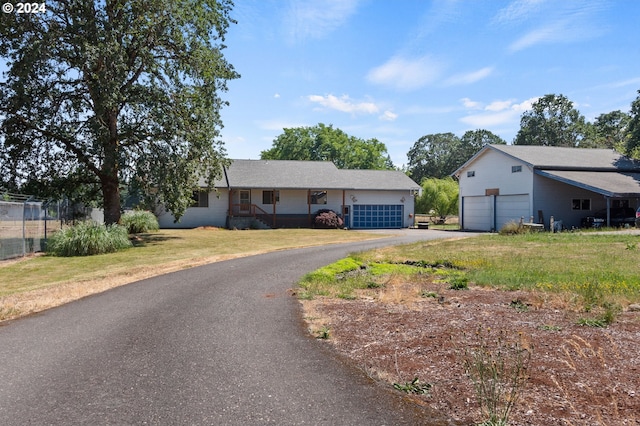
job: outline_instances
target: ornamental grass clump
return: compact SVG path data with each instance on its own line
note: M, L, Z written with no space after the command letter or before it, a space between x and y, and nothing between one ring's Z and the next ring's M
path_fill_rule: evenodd
M489 333L491 329L484 330L479 326L476 334L479 344L466 348L463 354L463 362L466 372L473 384L484 419L478 426L506 426L510 415L522 394L523 389L528 379L528 369L531 357L532 348L528 342L521 334L517 337L511 336L506 336L504 332L499 332L497 337L492 337Z
M126 228L129 234L135 234L153 232L159 230L159 224L155 215L149 211L135 210L134 211L125 213L121 218L120 224Z
M127 230L124 226L116 225L105 225L90 221L85 221L62 229L54 234L49 240L47 244L47 252L54 255L63 257L80 256L85 256L115 252L122 249L131 247L132 245L128 238L128 234Z

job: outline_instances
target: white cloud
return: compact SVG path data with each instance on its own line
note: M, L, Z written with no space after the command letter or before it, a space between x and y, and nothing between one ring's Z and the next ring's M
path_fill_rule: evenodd
M398 116L398 115L390 111L385 111L380 117L379 115L379 119L383 121L394 121Z
M435 81L441 75L444 65L428 56L409 59L396 56L385 63L369 71L367 78L371 83L394 87L403 90L409 90L421 88Z
M514 100L497 101L493 101L483 108L484 112L468 115L460 119L461 122L468 124L477 128L487 128L510 123L517 122L524 111L531 109L533 103L539 98L531 98L519 103L514 103Z
M290 41L295 42L309 38L320 39L346 23L351 15L355 13L359 0L292 0L285 19L286 29L289 35Z
M545 0L517 0L512 2L506 7L499 10L494 20L500 23L518 23L527 19L533 13L540 9Z
M482 107L482 103L475 101L473 101L469 98L462 98L461 100L465 108L472 109L481 109Z
M275 93L273 97L276 99L280 98L282 96L278 93Z
M562 38L564 33L566 37L566 31L563 31L561 23L554 24L556 25L538 28L529 32L514 42L510 44L509 49L512 52L523 50L534 45L546 42L552 42L558 40L567 40Z
M543 44L568 43L580 42L598 37L608 30L601 20L602 11L611 6L605 1L600 0L582 1L548 1L520 0L512 3L506 8L501 10L495 18L497 22L521 26L531 24L526 32L509 45L509 50L514 53L536 45Z
M490 111L501 111L510 108L513 102L513 100L507 100L503 101L494 101L489 104L485 107L485 110Z
M374 114L379 112L379 108L374 102L354 102L346 95L344 95L339 98L333 95L322 96L318 95L310 95L306 98L311 102L316 103L326 108L332 109L343 112L351 113L356 114L354 113Z
M472 72L461 74L457 74L449 78L445 81L445 85L462 85L471 84L481 80L487 77L493 73L494 67L485 67L483 68Z

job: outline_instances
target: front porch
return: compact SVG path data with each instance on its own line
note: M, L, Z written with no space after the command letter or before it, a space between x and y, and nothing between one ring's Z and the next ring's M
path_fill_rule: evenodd
M236 228L240 229L253 228L313 228L313 221L317 211L323 209L330 209L343 216L348 209L344 202L346 195L344 190L336 190L332 191L311 189L305 190L251 189L230 189L227 223L229 229ZM330 198L334 203L329 202Z

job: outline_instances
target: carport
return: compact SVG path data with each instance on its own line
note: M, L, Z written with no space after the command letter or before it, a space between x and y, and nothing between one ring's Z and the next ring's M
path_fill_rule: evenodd
M610 219L611 201L614 199L626 199L633 198L640 199L640 172L610 171L605 171L563 170L535 169L534 173L538 175L604 196L606 201L607 219L607 226L611 225Z

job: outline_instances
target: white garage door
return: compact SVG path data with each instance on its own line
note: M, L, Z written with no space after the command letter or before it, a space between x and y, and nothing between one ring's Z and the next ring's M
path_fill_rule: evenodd
M403 228L403 205L353 205L353 213L352 224L353 228Z
M521 194L519 195L487 196L471 196L463 197L462 211L463 221L463 228L469 230L488 231L499 230L507 223L511 221L519 221L522 216L528 222L530 215L529 194Z
M505 224L511 221L519 222L522 217L528 222L530 218L529 195L527 194L522 194L520 195L505 195L496 197L496 230L500 230Z
M493 229L493 212L492 197L488 196L469 196L463 197L462 204L463 228L468 230L489 231Z

